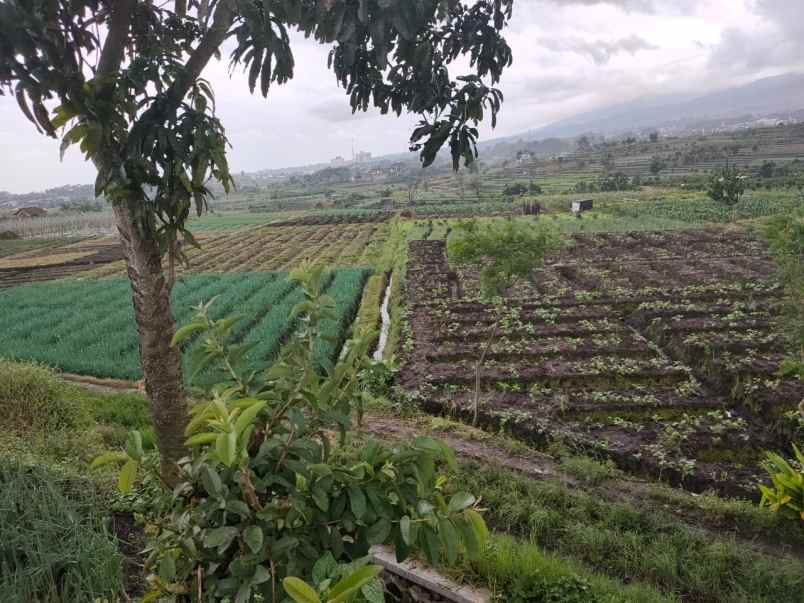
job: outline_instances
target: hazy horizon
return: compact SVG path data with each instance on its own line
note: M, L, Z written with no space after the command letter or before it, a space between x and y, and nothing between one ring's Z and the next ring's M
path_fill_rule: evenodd
M803 69L804 60L804 4L780 0L516 0L512 23L506 34L514 53L514 63L500 83L506 99L496 131L484 126L481 140L512 135L587 111L643 97L670 94L702 94L769 76ZM233 172L298 166L329 161L337 155L349 156L353 147L379 155L404 152L417 115L381 116L376 110L352 115L346 96L326 67L326 48L296 35L293 47L296 63L296 78L283 87L273 87L268 99L250 95L242 72L229 75L226 60L211 65L204 74L215 87L218 111L233 147L228 153ZM21 113L13 97L0 97L0 189L19 194L67 184L84 184L94 181L94 170L74 148L59 162L58 141L40 135Z

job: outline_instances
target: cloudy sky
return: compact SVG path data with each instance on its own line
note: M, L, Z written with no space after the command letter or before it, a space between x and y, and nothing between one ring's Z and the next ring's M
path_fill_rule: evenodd
M804 69L804 0L515 0L515 13L507 37L514 52L514 64L500 84L507 98L494 135L511 135L593 108L659 94L705 92L767 76ZM378 154L404 151L415 116L398 118L373 113L352 115L344 94L326 68L326 49L301 38L294 44L297 77L285 86L273 88L267 100L249 93L243 74L237 73L230 78L225 63L211 65L205 74L216 87L218 110L231 141L230 164L238 172L327 161L337 155L350 156L352 146ZM66 184L87 183L94 179L93 170L74 149L60 163L57 142L40 136L21 115L14 100L0 96L0 191L25 192ZM492 134L484 128L483 138Z

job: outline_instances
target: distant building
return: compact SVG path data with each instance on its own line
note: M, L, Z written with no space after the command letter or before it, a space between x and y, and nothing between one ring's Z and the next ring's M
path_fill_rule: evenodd
M573 214L578 214L584 211L588 211L593 209L593 199L585 199L583 200L573 201L571 210Z
M48 212L44 209L39 207L23 207L14 212L14 217L27 218L36 218L43 217L47 216Z
M355 156L355 161L358 163L370 161L372 158L372 153L364 151L358 151Z
M346 165L346 161L342 156L338 156L333 159L330 162L332 166L334 166L338 167Z

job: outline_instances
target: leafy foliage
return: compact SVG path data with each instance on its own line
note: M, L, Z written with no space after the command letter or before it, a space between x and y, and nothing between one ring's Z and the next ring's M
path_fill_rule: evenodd
M774 487L770 488L764 485L760 485L760 490L762 494L760 505L769 508L775 512L779 512L795 520L804 521L804 455L794 444L793 446L796 458L799 465L798 469L794 468L787 460L775 453L767 453L766 468L771 478Z
M196 335L205 338L205 365L224 364L231 378L213 390L213 400L194 407L187 431L191 457L181 463L181 482L164 503L166 514L154 520L159 530L149 556L155 572L152 597L170 593L195 592L200 574L205 597L246 601L258 593L268 601L280 601L280 581L295 601L344 600L368 587L374 577L363 561L371 545L393 542L400 560L417 548L432 562L455 561L461 550L477 555L486 539L486 528L478 509L479 501L469 493L444 494L449 482L442 471L456 468L453 454L444 444L424 436L393 449L371 440L355 459L333 449L328 433L338 432L343 442L351 425L351 414L360 397L361 373L368 365L367 351L369 338L360 333L346 344L346 351L330 373L322 376L315 367L315 343L336 302L322 293L326 275L322 268L307 266L291 275L303 288L306 298L292 310L302 326L267 373L258 375L243 365L243 349L230 338L233 319L207 320L204 307L194 322L176 332L175 344ZM140 460L135 436L125 456L99 460L125 462L120 485L129 486L128 466ZM335 564L364 563L350 571L335 569ZM334 585L330 576L340 573L342 579ZM301 580L315 583L318 591Z

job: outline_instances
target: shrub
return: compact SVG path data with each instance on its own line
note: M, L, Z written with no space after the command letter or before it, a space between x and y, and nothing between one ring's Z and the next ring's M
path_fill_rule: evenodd
M121 558L115 540L104 528L102 518L86 484L65 482L40 469L4 462L0 466L0 581L3 601L40 601L50 603L68 603L90 601L122 594Z
M30 363L19 363L0 359L0 426L13 429L34 429L48 431L60 429L74 429L87 426L90 421L86 408L78 401L64 394L64 388L54 371L46 367Z

